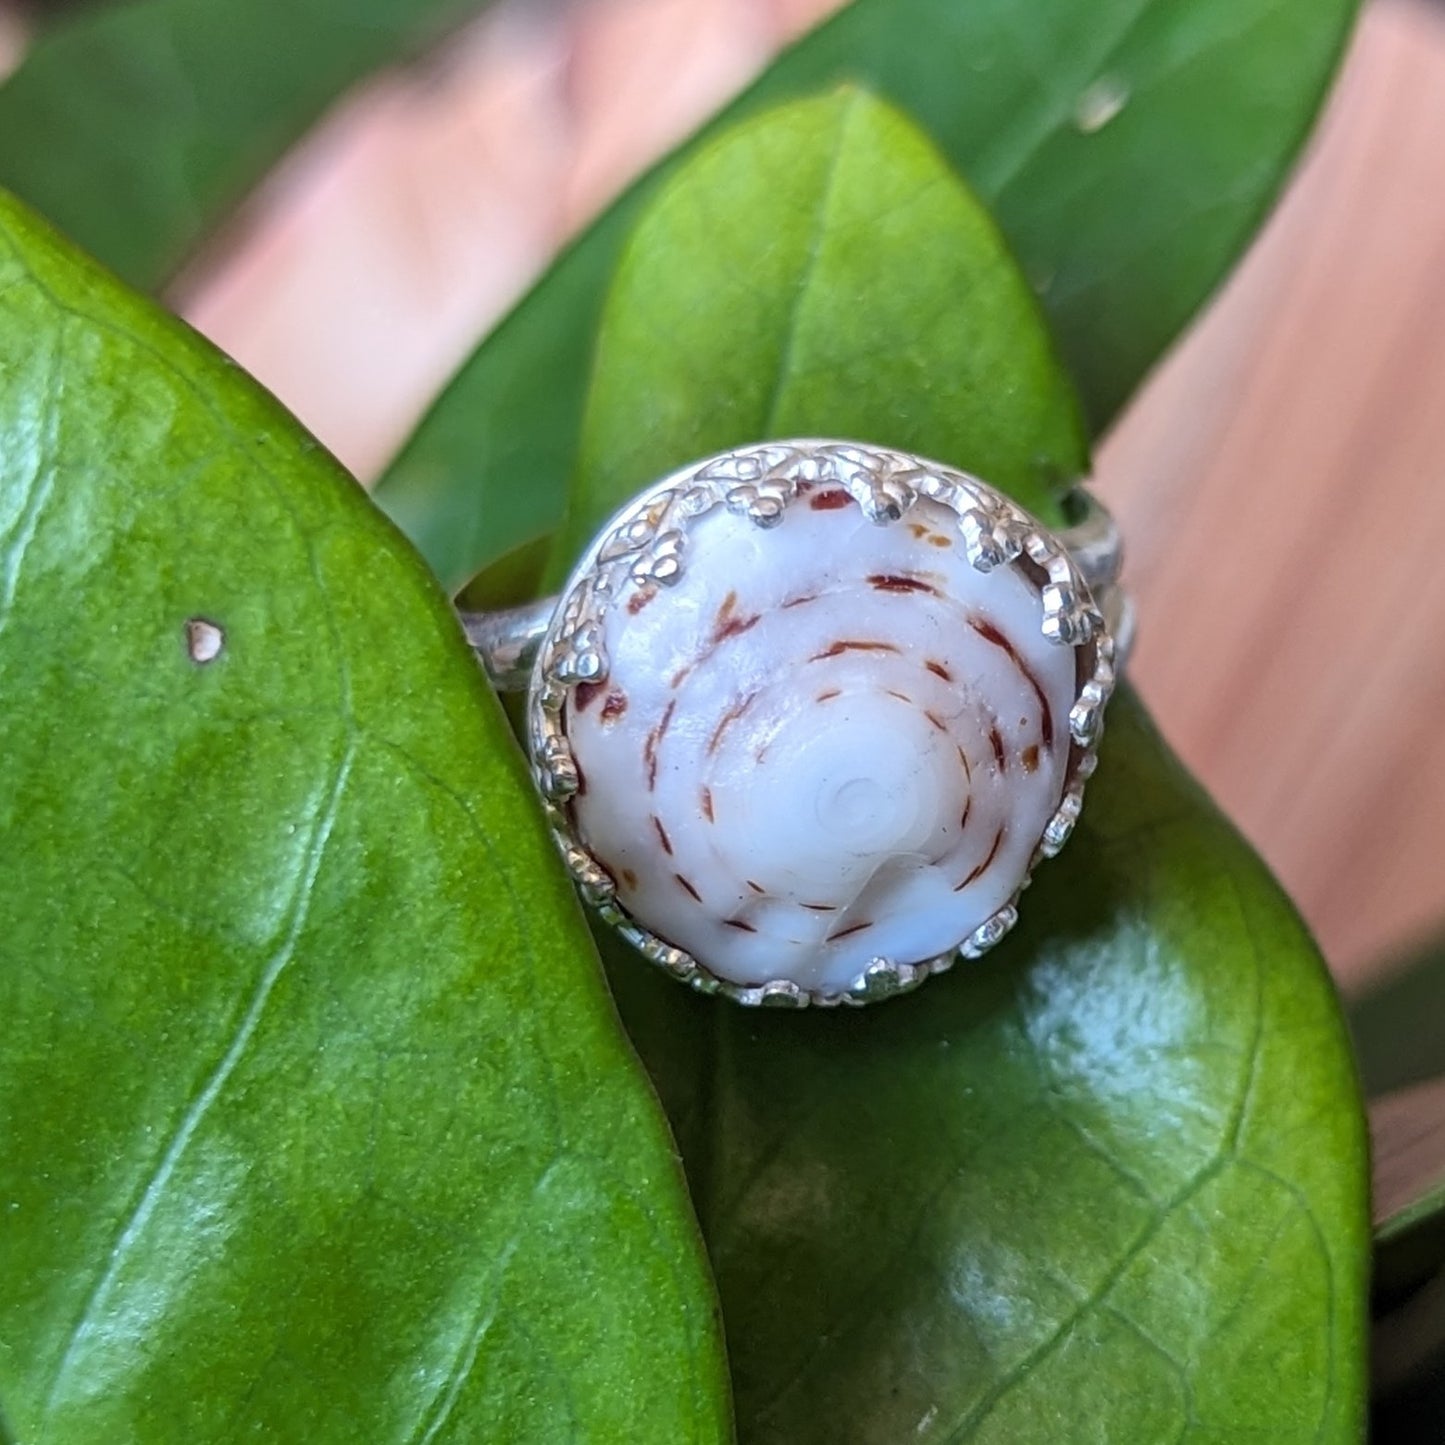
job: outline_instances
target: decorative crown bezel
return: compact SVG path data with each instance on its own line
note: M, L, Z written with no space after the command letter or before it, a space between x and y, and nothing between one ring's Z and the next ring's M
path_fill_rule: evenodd
M562 592L534 665L527 703L527 735L533 770L553 837L586 903L651 962L702 993L721 995L742 1005L798 1007L869 1003L908 991L962 959L978 958L997 944L1016 922L1018 900L1039 862L1060 852L1080 815L1086 782L1095 770L1105 708L1115 686L1116 641L1077 564L1059 537L1000 491L968 473L909 453L851 441L789 440L745 446L695 462L646 487L612 517L584 552ZM577 684L605 682L609 665L604 644L603 620L630 588L672 587L686 570L690 533L697 522L719 508L747 517L760 529L775 527L800 497L819 486L846 488L868 518L883 527L898 522L921 496L954 513L969 564L980 573L1011 566L1026 578L1041 598L1043 636L1078 653L1076 699L1068 717L1071 745L1061 800L1043 830L1019 887L995 913L945 952L917 962L874 957L844 989L834 992L810 991L785 978L747 986L719 977L697 958L641 925L618 901L615 882L578 834L571 807L579 776L564 722L567 698Z

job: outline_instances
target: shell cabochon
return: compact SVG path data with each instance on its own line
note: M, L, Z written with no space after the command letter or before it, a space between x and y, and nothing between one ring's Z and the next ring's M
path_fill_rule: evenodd
M787 979L818 998L843 994L877 958L912 964L947 954L1002 914L1005 928L1044 837L1079 769L1069 718L1082 687L1079 650L1045 635L1040 585L1023 564L981 570L970 562L956 511L923 495L885 526L869 519L850 490L825 482L803 483L774 526L720 506L690 523L685 564L666 587L650 576L630 577L600 615L605 674L570 687L562 720L579 783L566 808L575 836L612 880L621 912L733 985L751 986Z

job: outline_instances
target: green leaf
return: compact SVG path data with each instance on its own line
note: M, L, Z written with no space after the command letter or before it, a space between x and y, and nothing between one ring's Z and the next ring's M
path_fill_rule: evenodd
M889 1441L1356 1441L1363 1416L1365 1279L1369 1247L1364 1129L1347 1037L1329 977L1305 930L1260 863L1190 783L1127 695L1116 700L1105 757L1075 839L1027 893L1020 932L1002 951L878 1009L763 1015L696 998L631 955L613 961L619 1003L673 1116L722 1293L742 1439L754 1445ZM797 290L798 269L775 263L764 234L789 256L807 238L805 346L759 345L767 375L745 384L786 398L786 430L907 434L925 416L934 448L952 461L987 437L998 465L1021 486L1057 418L1062 379L1045 371L1039 321L1009 304L994 240L968 195L902 117L856 94L797 104L739 128L680 173L641 223L607 310L587 423L589 465L577 484L585 515L627 485L639 448L668 448L675 421L631 383L693 356L695 370L678 386L733 394L732 347ZM854 342L877 318L917 339L906 365L879 363L840 412L828 367L850 376ZM761 214L736 202L786 163L801 195L829 175L831 205ZM960 337L988 362L995 387L919 399L919 370L949 373ZM753 311L715 338L732 293L713 298L721 274L752 255ZM897 273L912 225L915 256L909 276Z
M164 282L339 94L375 69L415 51L487 0L244 0L130 0L81 12L35 39L18 71L0 88L0 180L135 285L151 289Z
M556 540L548 535L531 539L499 557L493 564L473 578L456 598L458 607L475 612L502 609L526 603L539 595L549 555Z
M1223 275L1254 232L1305 136L1354 12L1349 0L1097 0L858 0L787 53L721 119L844 80L856 80L885 95L918 119L987 203L1037 289L1095 428L1100 430ZM459 372L386 476L377 495L452 590L499 554L555 526L577 457L579 427L603 297L629 228L672 159L637 186L591 228Z
M258 388L185 328L119 287L12 201L0 197L0 723L0 1018L0 1413L26 1442L214 1441L254 1434L293 1440L725 1440L731 1431L712 1291L665 1122L626 1043L500 711L425 567L337 466Z
M1374 1095L1407 1087L1445 1073L1445 944L1438 940L1394 964L1350 1005L1350 1019L1367 1093Z
M1303 928L1260 864L1206 803L1126 696L1116 700L1104 759L1075 839L1029 890L1018 935L980 963L879 1009L822 1016L745 1015L696 1000L631 957L615 960L627 1020L673 1112L723 1297L742 1441L801 1445L845 1439L940 1442L1313 1440L1358 1441L1364 1401L1364 1305L1368 1250L1364 1141L1347 1046L1328 977Z
M949 459L1007 489L1038 514L1058 519L1058 498L1087 467L1087 444L1074 395L1058 369L1036 301L983 208L955 182L935 148L907 119L852 88L823 101L803 101L742 125L702 152L654 199L624 253L604 315L581 449L582 463L557 554L563 576L596 528L634 491L681 462L762 437L854 435L932 456L953 447ZM894 405L900 393L911 398L906 412Z

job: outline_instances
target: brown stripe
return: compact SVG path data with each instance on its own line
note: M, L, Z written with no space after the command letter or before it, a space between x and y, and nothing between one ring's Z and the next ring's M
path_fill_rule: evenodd
M765 895L766 891L762 886L750 879L745 880L749 888L754 892L760 895Z
M719 748L723 735L729 726L743 716L756 698L758 693L754 692L728 710L719 721L708 744L707 753L712 755Z
M824 912L837 911L837 906L824 904L812 903L805 903L800 906L813 911Z
M576 684L573 693L573 704L577 712L584 712L595 698L604 690L605 684L600 682L581 681Z
M636 873L629 868L622 868L621 873L623 883L630 889L635 889L638 881Z
M724 921L725 926L741 931L756 934L758 931L756 927L746 921L738 919L728 919Z
M1045 745L1052 746L1054 734L1054 723L1052 711L1043 688L1034 673L1009 640L996 628L984 619L969 617L970 626L985 640L1006 652L1035 693L1041 709L1041 729Z
M1003 740L996 725L990 727L989 739L998 768L1002 772L1007 771L1007 756Z
M703 814L710 823L715 820L713 800L710 788L703 786L700 797Z
M821 703L834 699L841 695L841 689L834 688L823 691L817 694L815 701Z
M930 709L925 709L924 715L934 727L943 732L947 732L947 724L935 712Z
M1020 667L1035 692L1040 706L1042 738L1046 747L1051 747L1054 739L1054 722L1051 708L1043 689L1032 671L1020 659Z
M936 596L940 595L937 588L931 584L920 579L898 574L873 574L867 577L867 581L875 590L897 593L914 593L921 592Z
M863 921L843 928L827 936L826 942L836 941L873 926L872 921Z
M987 620L972 615L969 619L970 626L982 637L991 644L1003 650L1011 656L1017 656L1016 650L1006 636Z
M929 659L925 665L928 670L946 682L951 684L954 680L951 673L943 664Z
M674 878L693 898L696 902L702 903L701 896L695 887L682 874L674 873Z
M791 608L807 604L813 601L817 600L817 594L807 594L787 601L782 604L783 609Z
M810 660L822 660L838 656L848 651L900 653L901 649L892 643L854 640L839 640L820 653L814 655Z
M660 818L654 814L651 819L664 852L671 856L674 851L668 834Z
M658 764L657 749L671 721L675 707L675 702L670 700L659 722L649 733L644 743L643 754L647 772L647 782L649 791L654 791Z
M651 586L636 590L627 602L627 609L630 614L635 616L652 601L658 594L658 588Z
M886 689L887 695L911 705L913 701L909 695L900 691L892 689Z
M742 634L752 629L762 620L762 614L758 613L747 619L735 618L731 619L724 628L715 631L713 638L714 644L719 644L724 641Z
M920 540L927 539L929 543L937 547L950 547L953 541L947 536L931 531L927 525L915 522L908 525L913 536Z
M966 777L970 782L972 775L971 764L967 754L961 744L957 746L957 752L965 772Z
M954 887L953 892L961 891L979 878L992 864L1001 846L1004 836L1004 829L1000 828L986 857L965 879Z
M960 818L960 829L965 831L971 813L972 801L973 801L971 793Z
M760 622L762 614L756 614L749 618L739 617L736 613L737 595L735 591L729 591L716 615L711 641L714 646L732 637L745 633Z

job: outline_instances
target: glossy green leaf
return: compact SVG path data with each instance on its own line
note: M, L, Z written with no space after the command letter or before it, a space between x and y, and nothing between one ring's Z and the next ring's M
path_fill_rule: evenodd
M720 1441L731 1434L712 1290L665 1122L626 1043L500 711L425 567L350 481L268 397L194 335L122 289L11 200L0 198L0 825L0 1018L0 1413L26 1444L217 1441L245 1436L326 1441Z
M614 959L625 1016L673 1112L724 1303L741 1439L751 1445L831 1445L839 1439L941 1442L1174 1441L1357 1442L1365 1398L1365 1282L1368 1264L1365 1144L1344 1031L1328 977L1302 926L1258 861L1196 791L1127 696L1116 700L1105 757L1076 837L1030 888L1018 934L986 959L892 1004L858 1013L762 1016L708 1007L631 957Z
M1243 249L1277 190L1308 128L1353 14L1354 0L1058 0L857 0L779 59L723 119L843 80L858 80L917 117L984 199L1036 287L1096 429L1102 428ZM676 157L638 185L587 232L459 373L385 477L377 497L420 547L446 586L454 589L501 552L554 526L576 461L579 428L602 301L621 247L643 203Z
M752 1445L832 1445L839 1440L949 1442L1356 1441L1363 1413L1367 1187L1363 1123L1346 1033L1329 977L1304 928L1267 873L1187 779L1127 695L1116 700L1106 752L1077 836L1024 897L1022 929L1002 950L896 1002L866 1010L763 1015L696 998L631 955L613 964L620 1004L673 1116L723 1298L742 1439ZM736 390L717 279L757 245L746 275L785 291L792 276L758 240L769 225L734 202L784 157L800 178L822 167L833 179L831 208L771 218L780 252L794 247L787 224L803 229L809 248L806 344L760 352L772 371L747 383L786 397L788 429L903 434L927 408L915 389L925 347L947 373L959 333L988 362L1011 421L995 435L988 391L963 391L938 411L932 446L953 460L987 436L1008 476L1028 479L1063 382L1041 370L1038 320L996 304L1002 283L991 233L964 221L976 204L899 115L847 95L798 104L743 126L683 170L641 224L608 307L588 417L582 512L591 514L671 445L671 413L653 414L631 379L691 354L690 389ZM876 315L910 326L920 351L906 366L880 363L843 414L825 377ZM849 178L868 169L882 198L898 185L916 204L872 225ZM913 278L899 278L897 248L910 215L918 224ZM793 382L807 358L824 359L817 387ZM766 296L738 327L765 333ZM987 274L995 284L952 287L949 278Z
M1036 301L983 208L954 180L944 160L910 121L855 88L765 114L704 149L648 209L621 260L600 332L595 379L582 436L581 467L558 551L564 573L600 524L634 491L681 462L763 437L806 435L856 437L948 459L1004 487L1038 514L1057 519L1059 495L1087 468L1087 445L1076 401L1058 368Z
M488 0L131 0L79 11L36 39L16 73L0 89L0 182L47 215L83 246L137 286L161 284L343 91L382 65L403 59Z

